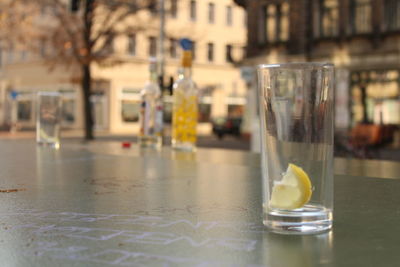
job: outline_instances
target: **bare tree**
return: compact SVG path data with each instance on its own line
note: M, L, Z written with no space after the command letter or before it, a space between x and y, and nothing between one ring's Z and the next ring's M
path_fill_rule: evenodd
M101 65L117 64L122 63L121 59L112 56L111 45L116 37L133 33L156 26L150 21L138 15L142 10L150 10L154 12L156 8L156 0L81 0L76 3L80 3L76 12L71 12L70 0L7 0L2 5L2 12L0 18L0 40L7 40L11 43L21 44L27 49L39 52L43 44L48 44L52 51L43 56L50 69L54 68L60 65L79 67L80 73L79 77L82 90L84 107L85 136L86 140L94 139L93 130L93 118L90 100L92 81L91 67L93 63Z

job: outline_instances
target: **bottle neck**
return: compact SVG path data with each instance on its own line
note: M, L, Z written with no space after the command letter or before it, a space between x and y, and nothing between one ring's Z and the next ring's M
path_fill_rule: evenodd
M181 67L179 71L179 78L190 78L192 73L190 72L192 72L190 67Z
M154 83L158 83L158 76L156 71L151 71L150 74L149 80Z
M187 50L183 51L181 64L180 77L185 78L190 78L191 76L192 58L192 53L190 50Z

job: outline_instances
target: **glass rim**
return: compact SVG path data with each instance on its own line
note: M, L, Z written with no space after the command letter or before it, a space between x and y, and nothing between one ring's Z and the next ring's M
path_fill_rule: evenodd
M334 67L334 64L329 62L293 62L289 63L281 63L265 64L261 64L257 65L258 69L270 69L277 68L290 69L309 68L326 68L324 67L330 68Z

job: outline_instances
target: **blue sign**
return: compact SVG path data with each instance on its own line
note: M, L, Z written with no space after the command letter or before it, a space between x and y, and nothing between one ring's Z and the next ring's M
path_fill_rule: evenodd
M16 91L11 91L10 94L11 98L14 100L17 98L19 93Z
M190 39L184 38L182 39L180 39L180 44L183 49L183 50L187 51L192 49L193 43Z

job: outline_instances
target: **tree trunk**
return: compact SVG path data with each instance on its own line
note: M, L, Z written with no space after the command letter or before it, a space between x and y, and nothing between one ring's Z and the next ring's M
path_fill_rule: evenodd
M83 95L84 112L85 122L85 139L88 140L92 140L94 139L93 130L93 122L92 109L90 100L91 90L91 74L90 65L86 64L82 65L82 79L81 83Z
M362 123L366 124L369 123L367 111L367 98L366 85L361 85L360 90L361 88L361 101L363 113L362 118Z
M91 90L91 67L90 69L91 61L92 45L91 41L91 37L93 21L93 10L94 0L86 0L83 16L84 22L83 37L85 48L85 53L82 65L82 82L83 100L84 106L85 128L85 140L94 140L93 131L93 122L92 109L90 100Z

